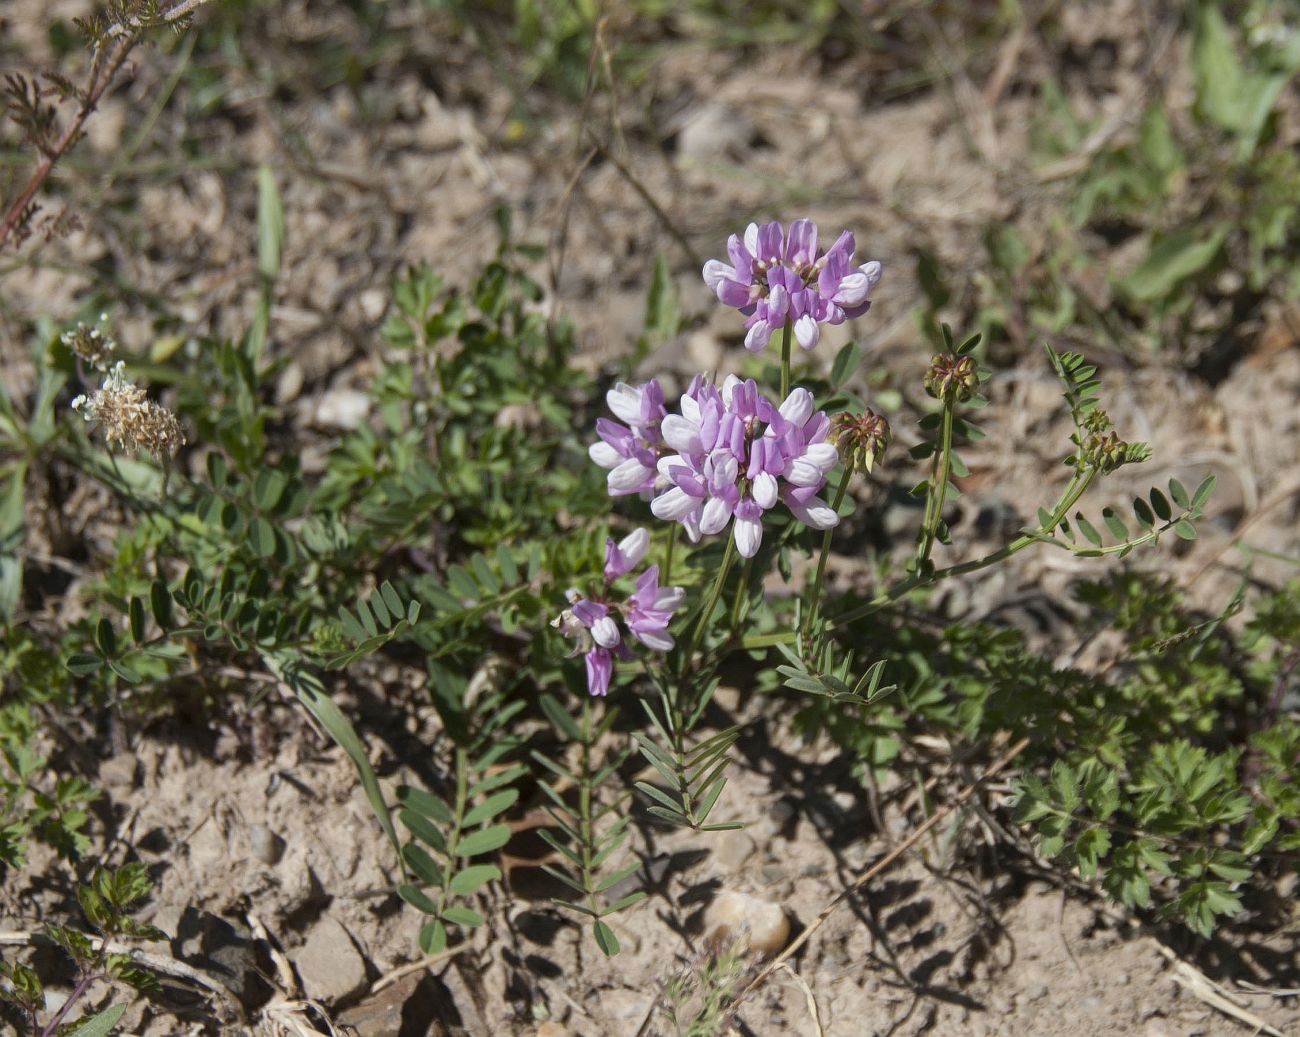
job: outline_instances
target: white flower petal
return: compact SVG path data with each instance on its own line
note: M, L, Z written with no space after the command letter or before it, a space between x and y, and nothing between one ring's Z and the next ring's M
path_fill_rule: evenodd
M652 471L635 458L629 458L610 470L607 480L609 489L630 492L640 487Z
M670 651L675 643L673 637L665 631L649 632L642 632L632 631L633 635L642 643L652 649L660 651Z
M803 457L814 464L824 472L829 471L838 461L838 452L835 446L824 442L810 445L805 449Z
M824 480L824 473L817 465L801 457L791 461L785 474L786 479L791 485L803 487L818 485Z
M591 634L594 641L603 648L612 648L619 644L621 639L617 623L611 616L605 616L594 623L591 628Z
M719 283L725 279L738 280L735 269L719 260L714 259L707 261L703 268L703 278L710 291L716 293Z
M639 425L641 418L641 390L624 383L620 382L607 392L606 398L609 408L621 421L630 426Z
M794 425L802 427L812 415L815 405L813 395L807 390L796 386L789 394L778 410L781 416Z
M753 480L751 486L751 496L758 505L765 510L770 509L776 502L778 495L778 484L776 478L767 472L760 472Z
M835 527L839 521L839 517L831 507L821 498L815 497L810 499L804 507L797 509L791 509L799 520L814 529L823 530Z
M677 415L667 415L661 425L661 433L664 440L674 449L683 454L697 453L703 449L701 441L699 424Z
M624 460L623 456L613 447L604 441L600 441L591 445L588 450L589 456L593 462L604 468L613 468Z
M656 517L666 520L680 520L694 509L697 501L679 487L675 487L655 498L651 503L651 511Z
M758 253L758 228L757 224L751 222L746 228L743 238L744 244L749 253L753 256L757 257Z
M685 589L678 587L661 588L655 598L653 606L655 610L674 612L682 605L685 599Z
M731 518L732 509L722 498L710 497L704 505L699 520L699 527L701 532L707 535L711 535L720 532Z
M795 337L801 347L806 350L811 349L815 346L819 338L819 327L815 319L811 315L805 314L795 321L794 328Z
M618 549L625 561L626 565L625 571L629 571L640 563L648 548L650 541L650 535L647 529L640 527L625 537L618 543Z
M762 536L762 526L760 521L756 519L745 519L737 517L734 526L734 532L737 549L742 557L751 558L756 554L761 544Z
M751 352L759 352L766 348L771 338L772 330L766 321L758 320L747 332L744 341L744 347Z

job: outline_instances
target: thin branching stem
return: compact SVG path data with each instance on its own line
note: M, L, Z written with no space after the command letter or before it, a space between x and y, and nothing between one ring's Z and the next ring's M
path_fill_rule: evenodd
M0 226L0 247L4 246L29 216L33 200L59 160L80 137L85 123L121 69L146 27L139 19L129 19L108 28L95 47L90 70L76 114L61 134L43 152L43 156L16 199L8 209ZM180 21L209 0L181 0L161 14L159 22L168 24Z
M1072 478L1051 514L1049 523L1031 533L1023 534L1003 547L979 558L922 574L917 573L900 580L884 590L869 602L833 618L829 624L831 628L840 627L878 611L915 589L936 583L948 578L980 570L1003 560L1034 544L1043 542L1053 529L1066 518L1069 511L1088 488L1096 475L1095 469L1088 469ZM797 636L793 631L745 639L742 643L745 648L755 648L794 642Z

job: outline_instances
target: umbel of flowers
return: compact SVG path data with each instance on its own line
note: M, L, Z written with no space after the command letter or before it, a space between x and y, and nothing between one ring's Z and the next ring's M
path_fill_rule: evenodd
M601 418L596 427L600 440L588 449L593 461L610 470L606 483L612 496L639 493L651 499L651 512L658 518L681 523L692 543L704 535L720 533L734 520L737 551L745 558L754 556L762 542L762 514L781 502L803 523L820 531L837 525L838 516L818 494L838 460L837 449L827 441L830 420L816 408L811 393L801 388L793 389L779 407L768 399L752 379L743 381L732 374L719 387L697 376L679 400L679 413L665 413L662 390L655 380L635 388L621 383L606 395L611 407L628 425Z
M636 579L634 593L619 601L614 597L613 584L641 563L650 542L649 532L639 527L617 544L611 537L606 540L603 590L590 596L584 596L574 588L568 591L570 606L552 624L565 635L580 642L579 652L584 650L589 691L591 695L603 696L607 693L615 657L627 660L632 658L623 630L647 648L666 652L674 646L674 639L666 628L684 599L684 589L677 587L659 588L657 564L650 566Z
M821 324L836 325L867 312L870 293L881 277L882 268L878 260L854 267L855 239L846 229L825 253L818 255L818 229L810 219L793 220L787 235L779 222L748 225L743 237L733 234L728 240L729 264L711 259L703 268L704 281L723 303L736 308L746 315L745 348L757 353L767 345L773 332L783 329L789 323L801 348L811 349L819 342Z
M818 252L818 228L810 220L795 220L786 234L780 223L754 224L728 240L729 263L711 259L703 268L703 279L719 300L745 314L745 348L761 352L777 329L782 331L781 390L776 403L755 382L728 375L719 385L701 375L694 378L671 413L657 379L639 385L617 384L605 397L614 418L599 418L589 457L608 471L607 486L611 496L640 496L656 518L681 524L691 542L731 529L737 554L751 559L762 546L764 513L780 505L811 529L828 530L838 524L837 509L820 496L829 474L842 459L829 435L831 423L805 388L789 388L791 338L808 350L817 345L822 324L836 325L866 312L882 266L875 260L855 267L853 235L845 230L825 253ZM567 635L585 639L590 693L606 694L614 656L627 653L618 615L632 635L651 648L666 650L673 644L666 625L684 597L679 588L658 589L656 566L645 571L629 604L616 608L609 600L611 582L634 566L646 550L649 535L640 529L621 544L607 546L604 596L587 598L570 591L570 608L555 622ZM864 449L873 461L887 439L887 430L870 430L869 446L845 440L848 465L857 468ZM714 600L725 571L717 577Z

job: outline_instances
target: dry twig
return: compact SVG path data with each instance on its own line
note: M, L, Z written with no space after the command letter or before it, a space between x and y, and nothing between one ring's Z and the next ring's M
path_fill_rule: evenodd
M967 785L948 803L933 813L913 831L911 835L882 858L851 885L839 893L799 935L795 940L761 970L735 1000L740 1003L769 977L773 971L797 952L826 921L838 906L893 865L908 851L914 847L938 824L974 794L986 781L1006 768L1029 744L1030 738L1022 737L995 761L980 778Z

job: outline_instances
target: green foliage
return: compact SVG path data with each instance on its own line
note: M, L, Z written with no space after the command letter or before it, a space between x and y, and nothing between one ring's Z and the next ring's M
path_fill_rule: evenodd
M661 692L658 709L645 699L640 702L651 725L651 731L636 736L637 750L657 772L665 785L639 780L634 786L653 802L647 809L651 815L668 823L701 831L721 831L743 827L737 822L705 823L726 784L727 753L739 734L739 727L729 727L696 742L687 741L719 683L714 677L694 698L688 713L680 696L669 689Z
M123 1002L73 1021L72 1012L94 981L122 984L140 991L156 990L157 980L129 951L121 949L120 940L156 941L168 938L163 932L132 917L152 888L144 865L132 862L114 870L95 867L88 883L77 886L77 900L94 936L80 929L47 924L43 938L70 956L79 976L76 986L58 1010L42 1025L41 1018L45 1012L46 996L40 976L33 968L21 962L0 961L0 999L15 1005L30 1021L32 1035L47 1037L55 1033L83 1037L104 1037L112 1032L127 1007Z
M468 862L501 849L510 838L510 827L499 819L518 800L519 790L513 786L528 770L523 764L503 762L520 745L511 725L524 703L509 702L498 692L475 705L474 718L480 727L454 750L451 796L444 798L433 792L405 785L398 789L399 819L413 837L400 848L410 880L397 890L403 900L431 919L420 928L419 943L425 954L439 953L448 943L448 926L472 928L484 924L484 915L464 903L488 883L502 878L496 864Z
M1144 355L1161 348L1180 348L1189 362L1197 362L1234 332L1246 307L1254 311L1263 299L1293 298L1300 284L1294 263L1300 160L1276 133L1278 98L1300 70L1300 38L1275 0L1258 0L1232 25L1216 3L1191 4L1187 71L1195 89L1190 110L1181 111L1157 97L1148 104L1132 129L1077 119L1060 88L1048 81L1031 141L1045 179L1065 181L1060 214L1033 243L1010 225L991 226L987 235L988 269L980 278L980 325L1001 338L1031 330L1109 340L1131 355ZM1118 238L1140 241L1136 264L1114 272L1106 255ZM1256 32L1249 28L1280 17L1276 32Z
M677 1037L709 1037L726 1032L729 1027L730 1007L746 975L749 963L743 942L737 942L715 951L707 950L688 968L671 977L664 985L664 1011Z
M584 698L580 719L573 717L553 696L543 695L539 704L558 733L577 749L577 761L572 768L534 749L530 757L554 777L554 781L540 780L539 786L550 801L545 808L556 828L541 831L541 838L565 860L557 866L543 865L544 870L578 897L571 900L557 899L556 903L591 919L594 940L606 956L617 955L620 944L605 918L644 899L646 892L636 889L610 901L609 891L627 881L641 864L635 858L610 870L605 869L628 839L632 814L626 809L631 792L609 794L606 790L632 752L630 745L601 755L600 744L608 740L619 710L609 708L598 722L593 722L591 701Z
M89 819L85 806L99 797L99 792L76 775L50 775L45 759L35 749L37 723L28 704L20 701L0 705L0 874L6 869L20 867L25 862L27 841L33 836L50 846L63 858L71 860L80 857L91 845L86 830Z

